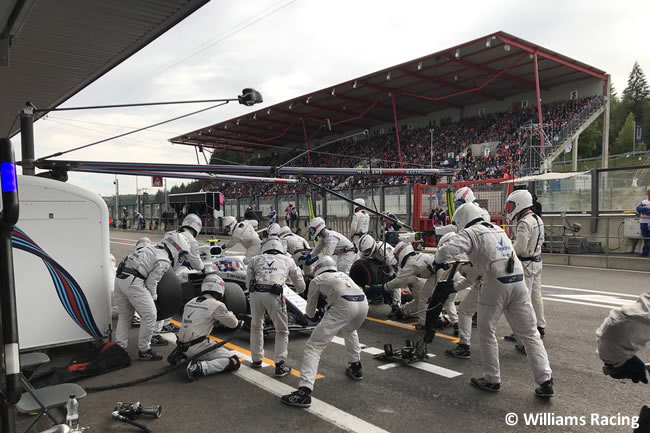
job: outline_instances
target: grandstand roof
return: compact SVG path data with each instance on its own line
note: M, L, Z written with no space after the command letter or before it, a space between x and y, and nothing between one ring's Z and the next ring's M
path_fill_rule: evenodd
M403 119L451 108L459 108L489 101L502 100L510 96L535 90L534 53L537 53L540 88L542 92L556 86L591 77L606 79L605 72L504 32L497 32L438 52L334 85L237 117L198 129L169 140L174 143L226 150L263 150L279 146L292 146L306 141L305 137L315 139L334 134L340 135L394 122L393 97L395 102L397 118Z
M207 2L209 0L146 0L119 2L100 0L68 0L46 1L24 0L1 0L0 5L0 95L2 99L0 106L0 133L12 136L18 132L19 125L15 118L28 100L38 108L56 107L135 53ZM35 117L42 117L46 112L39 112Z

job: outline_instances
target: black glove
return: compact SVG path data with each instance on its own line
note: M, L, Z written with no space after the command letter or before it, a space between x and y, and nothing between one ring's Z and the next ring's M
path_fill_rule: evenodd
M638 356L634 356L618 367L614 367L606 364L606 367L610 376L616 379L630 379L635 383L641 382L648 384L646 365Z

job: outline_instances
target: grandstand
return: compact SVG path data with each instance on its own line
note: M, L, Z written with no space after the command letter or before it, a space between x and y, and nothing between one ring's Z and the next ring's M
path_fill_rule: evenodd
M609 76L603 71L503 32L497 32L445 50L285 101L275 105L174 137L171 142L205 149L241 151L249 164L278 166L308 150L325 143L331 143L291 162L291 166L326 166L352 167L360 165L378 167L451 167L457 170L454 181L462 181L521 176L546 171L554 158L572 145L573 157L577 160L577 136L599 116L605 114L604 128L608 128L609 112ZM400 185L425 181L420 179L398 177L368 178L329 178L315 179L330 188L366 187L371 184ZM213 185L230 197L298 192L295 186L272 186L245 184ZM608 134L603 133L603 159L607 158Z

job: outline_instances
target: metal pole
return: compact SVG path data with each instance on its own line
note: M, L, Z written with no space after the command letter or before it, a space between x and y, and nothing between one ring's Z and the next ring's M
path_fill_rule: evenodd
M597 233L598 227L599 198L599 173L597 169L592 169L591 172L591 229L591 233Z
M610 118L611 87L611 78L608 74L603 82L603 102L605 106L605 110L603 114L602 144L602 151L601 168L608 168L609 152L609 140Z
M33 117L34 107L28 102L22 110L20 114L20 121L21 143L23 175L35 175L34 160L34 135L33 131L34 115Z
M539 76L537 54L536 50L533 55L534 63L534 71L536 92L537 110L538 120L540 139L540 153L544 154L543 153L544 145L544 135L542 123L541 98L540 91Z
M434 130L432 129L430 129L431 138L430 141L430 168L433 168L433 134Z
M117 227L117 222L120 218L119 201L119 180L116 175L114 182L115 186L115 213L114 218L115 216L116 225Z
M0 182L3 208L0 214L0 345L4 353L2 366L0 370L4 371L4 388L0 393L0 426L3 432L15 433L15 405L20 399L22 388L20 379L19 340L17 321L17 316L11 231L13 226L17 223L19 215L19 205L17 181L13 148L9 139L4 138L0 140Z
M139 199L138 179L138 176L135 177L136 189L136 213L139 212L140 212Z
M396 137L397 141L398 149L398 153L400 165L400 168L403 168L402 159L401 148L400 141L399 128L396 110L395 99L393 94L391 94L392 105L394 117L394 121Z

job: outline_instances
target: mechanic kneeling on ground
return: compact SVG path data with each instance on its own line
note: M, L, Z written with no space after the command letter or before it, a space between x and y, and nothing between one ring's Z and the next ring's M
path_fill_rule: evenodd
M323 317L312 333L306 344L298 390L281 398L282 402L288 405L305 408L311 406L311 397L321 353L333 338L340 333L344 339L348 365L344 373L353 380L363 380L360 356L361 350L357 331L362 325L367 315L368 305L363 290L356 285L348 275L337 270L336 262L329 256L321 256L314 266L315 277L311 282L308 297L306 311L307 316L313 317L316 312L319 296L323 295L326 299L328 306Z
M181 327L177 337L177 347L170 358L191 358L209 347L218 344L207 339L215 325L221 324L229 328L234 328L238 326L239 322L236 317L226 306L222 301L225 291L225 283L219 276L212 274L205 277L201 287L201 295L190 300L184 307ZM199 377L225 372L234 371L240 367L239 356L223 347L219 347L202 355L197 359L189 362L186 368L187 378L192 381Z
M287 310L283 297L283 285L290 279L294 284L294 288L297 293L302 293L305 289L304 279L301 271L294 262L292 258L286 255L282 243L278 240L272 239L265 243L262 253L252 258L247 268L247 281L251 281L249 287L250 295L251 321L250 339L252 366L256 368L262 367L262 359L264 355L264 327L265 311L269 316L275 329L275 377L283 377L290 373L291 368L286 362L288 354L288 340L289 336Z

